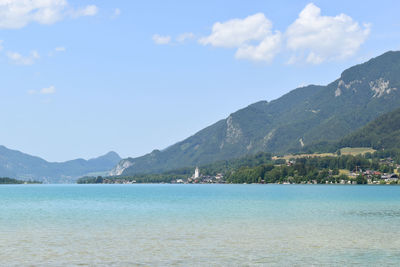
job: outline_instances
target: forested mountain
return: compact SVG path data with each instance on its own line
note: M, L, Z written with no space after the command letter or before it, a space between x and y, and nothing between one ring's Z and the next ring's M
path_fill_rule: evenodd
M350 68L344 71L339 78L326 86L310 86L298 88L271 102L261 101L253 104L232 114L227 118L216 123L200 131L194 135L161 151L157 150L141 157L125 159L118 164L111 173L112 175L159 172L186 166L200 165L220 160L238 157L260 151L279 153L301 150L303 146L324 141L333 142L358 129L379 116L400 106L400 52L388 52L361 64Z
M14 150L9 149L3 146L0 146L0 177L10 177L23 180L34 180L49 183L64 183L75 182L77 178L93 172L105 172L111 170L121 159L118 154L114 152L110 152L103 156L89 160L79 159L59 163L57 162L49 162L41 158L33 156Z
M383 149L400 148L400 109L396 109L395 111L387 113L379 117L373 121L367 124L366 126L347 136L340 141L337 146L340 147L371 147L375 149Z

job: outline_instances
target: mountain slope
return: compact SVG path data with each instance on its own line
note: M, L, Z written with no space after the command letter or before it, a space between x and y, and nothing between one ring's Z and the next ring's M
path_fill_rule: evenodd
M0 176L9 177L26 180L35 180L47 183L73 182L78 178L88 173L95 172L106 172L113 168L121 159L118 154L114 152L110 152L103 156L93 159L88 160L80 159L73 160L60 163L56 162L48 162L43 159L23 153L19 151L9 149L3 146L0 146Z
M385 114L379 117L373 121L367 124L366 126L347 136L340 141L337 146L340 147L371 147L375 149L400 148L400 109L395 109L397 110Z
M388 52L363 64L357 65L344 71L339 78L326 86L318 86L312 85L296 89L281 97L271 102L262 101L253 104L232 114L227 118L216 123L200 131L194 135L161 151L155 150L151 153L138 158L129 158L122 161L111 173L112 175L159 172L184 166L190 166L209 163L218 160L233 158L260 151L280 153L299 150L306 145L323 141L335 141L363 126L381 114L391 111L400 105L400 52Z

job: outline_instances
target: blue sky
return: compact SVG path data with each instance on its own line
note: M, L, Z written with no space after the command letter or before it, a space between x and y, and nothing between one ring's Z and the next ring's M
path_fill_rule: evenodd
M156 149L162 149L189 136L235 111L259 100L273 100L299 86L310 84L326 84L336 79L344 69L387 51L400 49L400 1L352 1L196 1L138 1L8 0L0 0L0 71L2 75L0 91L0 118L3 126L0 132L0 144L53 161L61 161L79 157L90 158L114 150L124 157L142 155Z

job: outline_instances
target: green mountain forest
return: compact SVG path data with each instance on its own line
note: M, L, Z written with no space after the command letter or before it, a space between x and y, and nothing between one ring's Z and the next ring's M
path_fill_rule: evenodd
M338 79L325 86L318 86L314 85L298 88L271 102L260 101L233 113L225 119L221 120L186 139L162 150L156 150L141 157L124 159L112 170L111 175L130 175L142 173L158 173L186 166L202 165L221 160L236 158L261 151L278 154L301 151L310 145L324 143L333 143L364 126L381 115L400 107L400 61L400 53L391 51L368 61L345 70Z

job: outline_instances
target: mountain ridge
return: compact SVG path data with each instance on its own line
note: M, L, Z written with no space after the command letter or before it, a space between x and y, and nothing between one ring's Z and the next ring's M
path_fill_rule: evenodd
M152 173L165 171L176 168L210 163L214 161L233 158L262 151L276 153L284 153L298 151L310 144L323 141L330 142L335 141L360 128L380 115L390 111L400 106L400 51L389 51L379 56L344 70L339 78L325 86L313 85L297 88L270 102L260 101L252 104L231 114L225 119L220 120L189 137L168 147L162 151L156 150L141 157L124 159L110 173L128 175L140 173Z
M121 159L117 152L111 151L101 156L87 160L80 158L63 162L49 162L39 157L30 155L17 150L10 149L0 144L0 176L11 177L24 180L35 180L46 183L69 183L74 182L80 177L88 173L95 172L106 172L112 169Z

